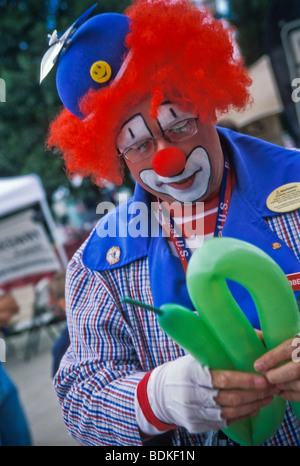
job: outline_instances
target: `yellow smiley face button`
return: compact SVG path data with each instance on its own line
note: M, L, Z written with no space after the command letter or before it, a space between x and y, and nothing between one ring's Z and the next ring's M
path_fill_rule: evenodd
M93 64L90 69L90 73L92 78L95 82L102 83L107 82L110 78L112 73L110 65L107 62L103 61L98 61L94 63Z

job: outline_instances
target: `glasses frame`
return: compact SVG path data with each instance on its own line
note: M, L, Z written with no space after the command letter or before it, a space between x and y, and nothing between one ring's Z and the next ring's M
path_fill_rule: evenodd
M151 157L155 154L157 150L158 140L162 139L162 138L171 143L176 143L178 144L191 138L195 136L198 132L199 127L198 126L199 116L194 117L186 118L175 123L164 130L161 128L162 135L158 137L150 137L139 141L134 144L126 149L121 153L117 147L117 150L120 158L124 158L134 164L146 160ZM174 141L165 134L179 124L185 122L189 121L196 121L196 130L193 134L183 138L178 141ZM128 158L126 153L127 153L137 144L141 144L147 141L152 141L154 144L154 148L153 152L145 157L141 157L140 160L133 161Z

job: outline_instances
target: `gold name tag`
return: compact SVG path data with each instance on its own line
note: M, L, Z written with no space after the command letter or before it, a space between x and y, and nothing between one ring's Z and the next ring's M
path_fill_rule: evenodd
M300 208L300 183L298 182L286 184L276 189L268 196L267 201L267 206L271 211L280 213L289 212L293 211Z

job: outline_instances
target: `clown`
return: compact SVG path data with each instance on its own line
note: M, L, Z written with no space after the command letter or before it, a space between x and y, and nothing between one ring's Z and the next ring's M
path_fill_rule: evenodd
M133 203L156 204L159 228L172 234L125 236L118 230L116 235L100 238L96 228L68 266L66 303L71 344L61 363L55 382L65 421L70 433L82 443L88 445L191 445L207 445L220 440L219 430L241 419L246 419L271 402L274 394L300 401L300 369L291 359L291 341L286 342L255 363L259 374L211 370L200 365L162 331L155 316L147 311L122 302L124 296L158 306L172 301L193 309L186 289L185 274L187 262L193 252L192 237L230 236L247 241L261 248L277 262L287 275L300 273L300 204L281 212L273 210L267 199L283 185L294 182L299 189L299 152L286 150L215 126L217 118L232 109L242 110L250 103L249 88L251 81L235 48L232 31L203 8L199 9L188 0L137 0L123 14L100 14L87 19L90 10L72 26L60 40L53 36L52 44L42 63L42 79L57 62L56 80L58 92L65 107L51 126L47 145L62 152L68 172L89 176L97 185L104 179L120 185L126 166L136 181L134 197L105 216L99 224L115 218L132 222ZM285 422L267 444L300 445L299 422L288 408ZM232 282L231 292L254 327L259 328L257 314L250 297L242 287ZM202 228L191 234L191 222L198 218L197 204L204 205ZM182 206L188 204L191 208L191 216L182 214ZM174 230L180 233L180 241L174 240ZM288 361L282 368L274 368L283 361Z

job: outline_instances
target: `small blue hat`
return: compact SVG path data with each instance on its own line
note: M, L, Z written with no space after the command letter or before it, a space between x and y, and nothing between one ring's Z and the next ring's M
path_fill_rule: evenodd
M91 8L74 23L64 35L64 41L54 39L54 47L61 43L58 55L53 60L53 52L52 55L52 64L40 79L42 80L58 59L58 66L56 76L56 82L58 93L63 104L69 111L79 118L84 118L79 108L80 101L90 89L98 90L110 84L114 79L118 73L126 56L125 40L129 30L130 19L125 15L116 13L105 13L97 15L80 24L78 28L74 27L83 18L85 19L93 8Z

